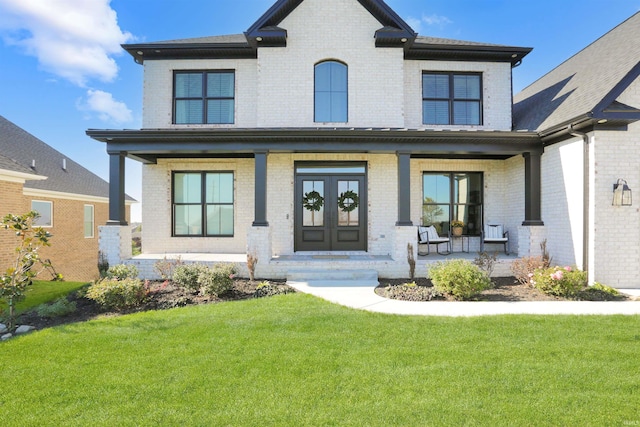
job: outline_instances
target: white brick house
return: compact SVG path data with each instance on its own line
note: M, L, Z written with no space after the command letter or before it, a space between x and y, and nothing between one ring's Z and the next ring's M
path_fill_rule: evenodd
M514 125L511 72L532 49L434 38L419 36L381 0L279 0L243 34L128 45L123 46L144 68L143 128L139 130L88 130L89 136L106 143L111 163L110 225L102 230L115 235L124 223L123 206L124 157L143 162L143 258L170 253L229 254L258 256L258 276L270 278L286 277L290 265L285 261L306 257L344 257L350 261L321 268L348 268L365 265L384 277L407 277L407 243L417 249L416 225L433 224L445 235L452 219L464 220L470 251L479 250L481 230L486 223L500 223L509 231L511 250L522 257L536 252L546 237L556 259L580 264L582 249L574 210L559 212L554 198L563 196L555 184L564 157L576 158L575 137L561 134L546 147L544 132L560 123L549 123L543 128ZM571 190L583 184L570 169L563 182L570 206L583 202ZM622 112L615 125L634 123L640 116L636 110ZM594 125L600 117L593 117L575 126L573 133ZM564 227L571 222L571 236L562 237Z

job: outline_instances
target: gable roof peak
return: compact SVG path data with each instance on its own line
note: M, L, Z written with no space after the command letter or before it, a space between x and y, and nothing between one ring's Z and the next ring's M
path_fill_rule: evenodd
M248 43L255 47L261 46L265 47L286 46L287 31L279 27L280 23L305 0L277 0L245 33ZM376 31L375 38L377 47L401 47L408 48L417 37L417 33L382 0L353 0L359 2L370 14L382 24L382 28Z

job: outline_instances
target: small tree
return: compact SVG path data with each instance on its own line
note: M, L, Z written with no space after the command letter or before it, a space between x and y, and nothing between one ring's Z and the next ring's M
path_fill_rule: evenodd
M37 266L45 268L51 265L48 261L41 260L37 250L44 246L50 246L49 240L52 235L40 227L33 227L33 221L40 216L37 212L32 211L22 215L7 214L2 220L3 229L14 231L19 243L15 250L16 258L15 263L6 270L0 277L0 296L8 305L7 327L11 332L15 326L15 305L24 298L27 287L32 284L32 280L39 272Z

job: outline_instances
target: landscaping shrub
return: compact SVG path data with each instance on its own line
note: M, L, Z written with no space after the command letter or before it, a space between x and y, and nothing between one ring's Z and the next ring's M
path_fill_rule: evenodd
M383 296L390 299L395 299L409 301L429 301L436 298L442 297L441 293L433 287L419 286L414 282L406 283L398 285L390 285L385 287L382 292Z
M44 317L50 318L59 317L67 315L76 311L76 304L74 301L70 301L65 297L61 297L56 300L50 304L43 304L37 307L36 311L39 316Z
M142 281L138 279L128 278L123 280L109 279L102 280L91 285L87 291L86 297L95 301L104 308L110 309L121 310L134 307L140 305L144 300L147 294L146 288Z
M455 259L444 262L439 262L434 266L429 269L429 276L436 290L441 293L450 295L459 300L469 299L486 289L491 288L492 284L490 279L485 272L478 267L467 260L459 259Z
M138 270L135 265L120 264L109 267L107 270L106 275L107 280L108 279L122 280L127 279L134 279L138 277Z
M216 264L212 269L206 268L198 274L197 281L201 294L215 296L221 295L233 288L233 279L237 271L235 265L231 264Z
M548 267L545 262L541 256L532 256L528 257L523 257L514 261L513 262L511 268L512 272L519 283L524 285L529 284L532 276L535 271L539 269L543 269Z
M173 273L176 267L183 264L181 257L178 255L175 259L167 258L165 254L163 260L157 261L154 265L154 269L158 272L162 279L167 279L171 280L173 276Z
M603 284L596 282L592 286L588 286L577 294L577 298L581 300L592 301L609 301L618 300L623 298L618 290Z
M179 265L174 268L172 278L173 282L179 286L192 291L197 291L200 287L198 280L200 273L208 269L206 265L195 263L185 264Z
M564 297L573 297L587 285L587 276L586 272L567 266L562 268L557 266L556 267L539 269L534 272L530 279L532 284L538 289L546 294Z
M474 259L473 263L476 265L486 273L488 277L491 277L497 261L497 251L490 255L487 251L478 252L478 256Z
M262 281L256 286L256 290L254 293L254 297L256 298L272 296L283 294L291 293L295 292L293 289L286 285L282 285L274 284L268 281Z

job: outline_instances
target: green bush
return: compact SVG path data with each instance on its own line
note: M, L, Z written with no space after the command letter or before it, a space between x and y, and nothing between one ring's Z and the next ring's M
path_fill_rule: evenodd
M283 294L291 293L296 292L292 288L286 285L280 285L272 283L268 281L262 281L256 286L256 290L254 293L254 297L256 298L272 296Z
M436 290L441 293L450 295L459 300L469 299L486 289L491 288L492 284L490 279L485 272L477 266L466 260L460 259L456 259L443 262L439 262L434 266L429 269L429 276Z
M138 279L129 278L124 280L106 279L102 280L91 285L87 292L86 297L95 301L104 308L110 309L121 310L139 306L145 299L148 291L142 281Z
M577 299L581 300L592 301L612 301L624 299L624 295L623 297L618 290L609 286L595 282L592 286L588 286L577 294Z
M209 269L206 265L195 263L178 265L177 265L173 271L172 278L173 282L179 286L195 292L200 288L200 284L198 282L198 278L201 273Z
M586 272L567 266L562 268L557 266L551 268L537 269L531 278L531 282L534 286L545 294L563 297L575 297L587 284L587 276Z
M200 292L205 295L218 296L227 292L233 288L233 279L237 271L235 265L231 264L216 264L212 269L206 268L198 274L197 282L200 288Z
M135 265L120 264L109 267L106 273L106 278L109 279L121 280L126 279L134 279L138 277L138 270Z
M50 304L43 304L37 307L36 311L39 316L44 317L50 318L59 317L67 315L76 311L76 304L74 301L70 301L65 297L61 297L56 300Z

